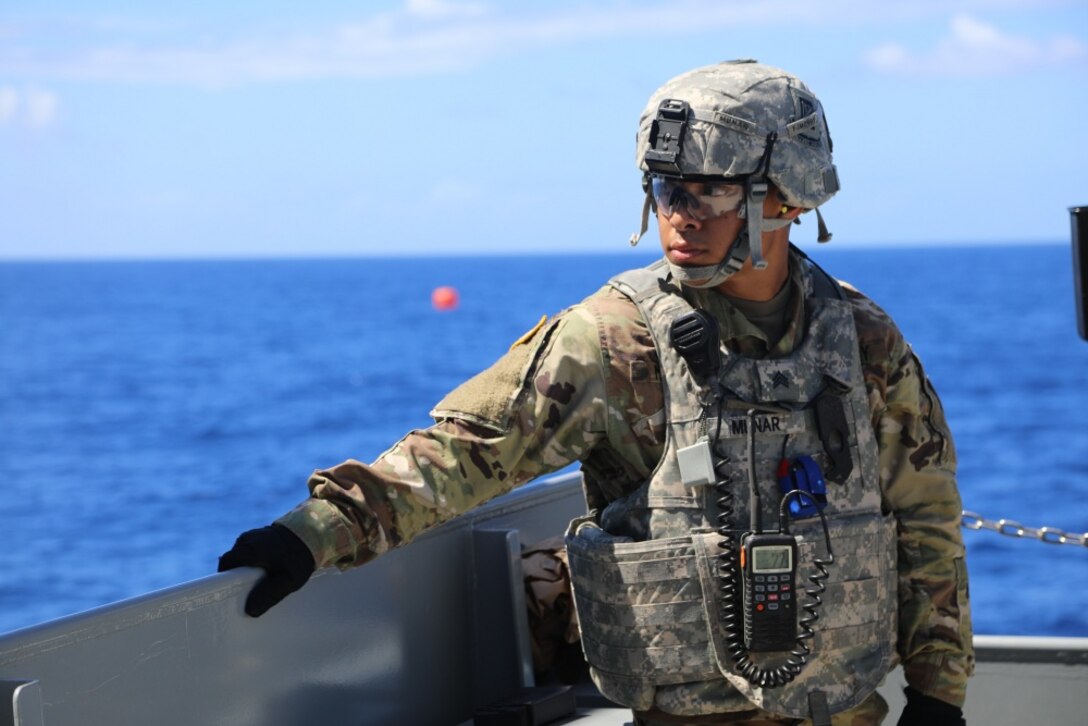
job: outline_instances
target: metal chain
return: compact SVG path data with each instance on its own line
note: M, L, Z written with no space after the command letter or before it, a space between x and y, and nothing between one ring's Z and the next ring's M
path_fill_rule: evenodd
M1069 533L1054 527L1031 528L1011 519L989 520L974 512L963 510L961 517L962 526L967 529L976 530L986 529L1008 536L1016 538L1034 538L1049 544L1073 544L1088 547L1088 532L1082 533Z

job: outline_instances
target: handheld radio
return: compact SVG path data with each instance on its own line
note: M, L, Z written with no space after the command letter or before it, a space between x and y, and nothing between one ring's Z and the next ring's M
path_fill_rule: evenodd
M793 648L797 638L796 599L796 580L797 548L796 540L792 535L779 533L750 533L742 539L740 557L743 585L743 609L745 645L751 652L783 651Z

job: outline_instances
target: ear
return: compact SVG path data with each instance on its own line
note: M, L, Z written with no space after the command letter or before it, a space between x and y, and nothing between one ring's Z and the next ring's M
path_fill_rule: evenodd
M791 206L784 200L782 195L776 186L771 185L768 193L764 208L764 214L766 218L772 218L794 220L801 214L810 210L800 207Z

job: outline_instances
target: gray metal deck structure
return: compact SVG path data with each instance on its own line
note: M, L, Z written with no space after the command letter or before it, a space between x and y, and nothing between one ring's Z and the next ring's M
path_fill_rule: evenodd
M0 726L297 726L315 724L392 724L417 726L471 723L474 708L500 699L532 681L520 564L520 547L560 533L568 520L584 511L578 476L574 475L528 485L426 535L356 571L319 571L311 583L258 620L242 614L243 598L259 574L253 570L232 571L0 636ZM978 638L979 671L970 688L966 714L969 722L989 724L1088 723L1088 639ZM626 723L630 712L596 703L564 722L587 726ZM897 670L882 689L896 713L901 706L902 675Z

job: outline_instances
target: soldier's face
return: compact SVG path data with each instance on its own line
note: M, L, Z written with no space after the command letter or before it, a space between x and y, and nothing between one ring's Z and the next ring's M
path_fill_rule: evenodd
M680 266L703 266L716 265L723 261L732 244L739 234L745 222L735 210L719 215L703 216L686 204L673 205L668 212L659 204L657 210L659 235L664 253L670 263Z
M664 254L673 265L694 267L716 265L722 262L747 222L736 209L720 214L705 215L705 209L693 209L691 204L675 204L666 211L664 205L657 204L659 234ZM778 215L781 203L776 189L770 188L764 203L764 218L769 219ZM700 194L699 184L684 183L692 194ZM764 243L768 242L764 234Z

